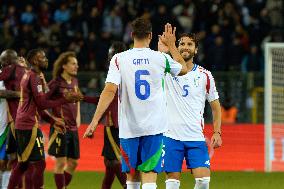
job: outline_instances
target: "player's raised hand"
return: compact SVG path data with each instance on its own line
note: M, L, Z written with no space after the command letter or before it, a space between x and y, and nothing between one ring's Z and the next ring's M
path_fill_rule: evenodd
M211 140L211 147L212 145L214 149L215 148L221 147L222 143L221 134L218 132L216 132L212 135Z
M167 53L169 52L169 48L162 42L162 39L159 39L163 36L159 35L158 47L158 51L162 52Z
M176 31L176 27L172 27L172 25L168 23L165 25L165 29L162 36L161 35L160 39L166 46L170 46L175 45L176 37L175 35Z
M93 138L93 134L98 124L98 122L93 119L89 126L87 128L83 136L83 138Z

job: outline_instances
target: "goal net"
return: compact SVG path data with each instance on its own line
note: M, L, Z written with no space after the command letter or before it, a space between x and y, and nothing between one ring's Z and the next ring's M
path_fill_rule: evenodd
M284 43L267 43L265 46L265 96L265 115L264 119L265 123L265 171L284 171Z

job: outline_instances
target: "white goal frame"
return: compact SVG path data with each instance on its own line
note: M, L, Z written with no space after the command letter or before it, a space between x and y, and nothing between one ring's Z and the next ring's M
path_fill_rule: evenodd
M265 165L264 170L267 172L271 172L272 170L271 149L272 151L272 98L272 62L271 49L276 48L283 48L284 51L284 43L266 43L265 46L265 80L264 87L265 85L264 96L264 103L265 107L264 114L264 127L265 125L264 132L265 132L264 136L265 138L264 142L265 150L264 148L265 155L264 159L265 161Z

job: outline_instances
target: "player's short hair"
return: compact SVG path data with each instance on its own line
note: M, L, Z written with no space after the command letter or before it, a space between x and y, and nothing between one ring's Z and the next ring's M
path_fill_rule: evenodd
M1 66L8 65L16 63L18 56L16 51L11 49L7 49L3 51L0 56L0 64Z
M125 51L127 49L125 44L122 42L118 41L114 41L110 47L109 50L109 52L108 57L110 61L111 59L115 54Z
M61 75L63 71L63 65L67 64L68 62L68 58L72 57L76 58L76 53L72 51L66 51L68 52L61 53L57 59L56 60L53 66L53 73L52 71L53 79L54 79Z
M147 37L152 31L152 26L151 22L147 19L145 19L140 17L136 19L132 22L131 26L132 24L132 33L133 37L139 39L143 39L147 38Z
M195 33L183 33L179 35L178 43L180 43L181 38L186 37L191 38L189 39L193 39L191 40L195 43L195 47L198 48L198 39Z
M33 49L28 52L27 54L27 58L26 58L28 63L31 64L32 62L32 61L37 54L41 52L44 52L43 49L37 48L38 49Z

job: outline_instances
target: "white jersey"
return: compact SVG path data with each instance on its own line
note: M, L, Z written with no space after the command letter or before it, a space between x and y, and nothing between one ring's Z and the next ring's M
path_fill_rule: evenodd
M168 123L166 117L166 99L164 91L164 81L165 73L168 72L174 75L178 75L181 70L182 66L173 60L169 55L156 51L154 51L148 48L134 48L114 55L111 61L106 81L114 84L119 85L119 109L118 113L119 129L119 138L131 138L158 134L163 133L167 130Z
M8 109L6 108L8 107L7 104L6 99L2 98L0 98L0 137L3 134L6 128L8 123L7 114ZM0 90L5 90L4 84L3 81L0 81Z
M166 76L166 88L168 108L167 112L169 121L169 129L164 135L176 140L185 141L204 141L205 139L203 133L204 124L204 120L203 116L205 104L205 100L208 100L210 102L215 100L219 98L218 93L216 89L214 79L210 71L206 70L200 66L194 64L193 69L185 75L176 77L173 77L169 75Z

